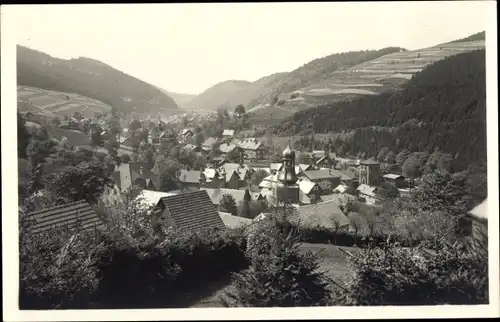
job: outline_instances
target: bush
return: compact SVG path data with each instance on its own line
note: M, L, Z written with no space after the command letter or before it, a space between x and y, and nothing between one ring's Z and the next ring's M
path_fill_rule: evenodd
M349 305L427 305L450 304L488 304L488 260L487 251L467 250L461 246L444 244L443 243L438 251L431 251L421 248L409 249L393 244L383 249L375 248L356 254L350 258L350 264L355 273L353 279L349 281L343 293L337 294L336 304Z
M32 234L22 230L20 234L20 284L19 301L20 309L84 309L89 308L98 286L97 263L104 248L102 237L99 233L81 233L75 234L62 230L36 234Z
M284 235L278 226L270 220L266 220L267 232L272 231L277 234L267 235L262 244L257 236L265 236L261 234L257 234L253 237L254 245L259 250L248 253L251 260L250 268L240 273L233 273L233 283L235 291L225 293L220 301L226 306L263 307L278 307L315 306L326 305L330 300L330 292L327 279L323 272L318 271L319 265L317 256L311 253L301 254L298 248L297 239L292 233Z

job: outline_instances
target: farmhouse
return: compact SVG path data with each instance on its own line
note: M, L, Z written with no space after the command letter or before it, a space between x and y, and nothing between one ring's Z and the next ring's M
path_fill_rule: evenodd
M467 215L470 222L471 242L472 240L474 247L477 244L481 244L487 241L488 231L488 212L489 214L487 198L485 200L471 210Z
M321 168L335 169L336 162L328 155L325 155L316 161L316 166L320 167Z
M341 180L341 176L333 170L322 169L324 170L310 170L304 171L299 174L300 177L305 177L311 181L317 183L320 187L322 192L326 194L329 193L340 184Z
M206 168L208 169L204 169L203 173L205 177L205 181L203 186L207 188L220 188L225 183L224 178L224 176L216 169Z
M206 151L208 152L212 150L212 146L218 142L217 138L213 137L209 137L202 143L201 148Z
M231 129L224 129L222 136L225 137L233 137L234 135L234 133L235 131Z
M376 204L379 200L379 199L376 193L378 188L364 184L360 184L357 189L357 190L359 194L359 198L360 200L365 202L368 204Z
M101 220L89 203L84 200L79 201L45 209L28 214L26 218L30 232L30 233L35 234L48 231L52 229L63 228L82 230L89 230L100 229L104 226Z
M180 188L181 191L185 190L190 191L195 191L199 190L200 186L200 177L201 171L180 169L179 173L178 180Z
M130 189L149 189L153 190L159 188L159 184L158 179L152 172L144 168L141 164L137 163L123 163L118 166L116 170L112 175L115 183L119 188L122 193Z
M263 158L266 152L266 149L262 142L259 141L255 138L245 138L247 139L239 140L234 140L233 143L234 144L242 148L249 159L254 159L259 160Z
M243 186L242 185L242 179L238 173L238 171L233 169L231 169L227 172L225 172L225 174L226 188L231 189L238 189Z
M404 176L395 174L386 174L382 176L383 181L399 189L400 188L404 188L405 186L405 180Z
M153 220L160 224L176 230L194 230L208 228L226 228L215 207L211 201L206 191L201 190L199 191L191 192L162 197L156 205L156 210L153 214Z
M300 204L312 204L321 201L320 194L321 196L321 189L318 184L309 180L305 178L299 178L297 182L299 186L299 198Z

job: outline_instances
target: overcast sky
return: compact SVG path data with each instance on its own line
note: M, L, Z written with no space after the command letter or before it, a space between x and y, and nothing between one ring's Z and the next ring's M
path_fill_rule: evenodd
M290 71L314 59L334 53L354 50L377 49L389 46L398 46L410 49L428 47L472 34L486 29L486 7L482 2L448 1L449 2L319 3L172 4L88 5L68 5L18 6L16 13L16 32L18 44L42 51L59 58L67 58L84 56L102 61L128 74L170 91L196 94L221 81L235 79L254 81L261 77L277 72Z

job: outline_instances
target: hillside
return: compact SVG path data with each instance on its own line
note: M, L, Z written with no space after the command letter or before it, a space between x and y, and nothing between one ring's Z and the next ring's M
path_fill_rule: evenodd
M159 88L158 87L159 90L173 99L177 105L181 108L186 108L186 107L190 101L194 99L197 95L191 94L180 93L172 92Z
M328 73L309 82L303 87L290 91L291 86L282 91L279 97L282 101L280 106L276 105L256 110L251 120L254 124L273 125L296 112L309 108L339 101L347 101L362 96L379 94L403 86L415 74L430 64L449 56L484 48L485 44L483 32L472 36L445 44L438 45L433 47L410 51L393 52L353 66ZM297 96L292 99L292 92Z
M134 112L139 114L152 115L163 114L168 115L182 112L174 100L156 88L144 82L99 61L88 58L81 58L65 60L52 57L48 54L17 45L17 77L18 85L34 87L47 90L77 94L100 101L107 105L116 107L124 113Z
M278 135L290 135L313 131L319 133L353 131L352 135L345 141L332 142L334 148L345 153L356 153L363 152L370 156L376 156L380 149L386 146L396 154L404 148L413 151L431 152L437 148L454 156L461 168L475 162L480 163L486 161L486 107L485 50L482 49L449 57L434 63L415 75L401 90L389 92L374 96L365 96L356 100L331 104L299 112L271 129L271 133Z
M186 105L186 109L197 110L215 110L219 108L226 108L230 109L235 107L231 99L236 93L242 90L247 86L251 84L250 82L241 80L229 80L217 84L209 88L194 98Z
M111 111L111 106L97 100L77 94L52 91L26 86L17 86L17 93L18 110L21 112L30 112L34 114L38 114L48 118L58 117L61 119L67 115L72 115L78 111L83 117L94 117L96 113L103 113Z

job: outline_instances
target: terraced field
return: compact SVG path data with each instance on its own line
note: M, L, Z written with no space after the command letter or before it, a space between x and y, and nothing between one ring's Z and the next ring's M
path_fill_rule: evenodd
M84 117L93 117L96 112L108 112L111 110L111 106L99 101L86 97L77 94L60 92L45 90L37 88L25 86L18 86L17 88L18 100L18 110L25 112L30 111L34 114L40 114L50 118L58 117L62 118L66 115L71 115L79 111Z
M250 120L256 124L270 126L300 110L344 99L351 99L363 95L372 95L380 93L394 87L402 85L408 81L414 74L423 70L426 66L449 56L480 49L484 49L485 45L484 40L452 43L416 50L393 53L342 70L338 70L324 76L320 81L293 92L280 94L279 98L285 102L279 107L275 106L250 109L252 116ZM297 98L291 99L292 94L299 95Z

